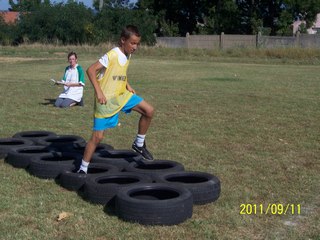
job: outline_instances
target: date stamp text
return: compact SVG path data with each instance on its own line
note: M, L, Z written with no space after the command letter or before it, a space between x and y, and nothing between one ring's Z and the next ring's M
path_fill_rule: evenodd
M262 204L254 204L249 203L245 204L240 204L240 215L290 215L300 215L301 213L301 204L294 204L270 203L266 205Z

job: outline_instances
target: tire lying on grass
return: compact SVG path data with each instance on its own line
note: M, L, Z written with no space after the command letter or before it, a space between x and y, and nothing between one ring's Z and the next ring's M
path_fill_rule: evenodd
M221 189L220 180L215 176L211 174L202 172L193 172L173 172L160 174L153 179L157 182L162 183L181 185L185 187L192 193L193 197L193 202L198 205L205 204L211 202L213 202L219 198Z
M39 140L48 137L52 137L57 135L56 133L49 131L21 131L23 132L19 132L13 135L13 138L22 138L30 140L36 143Z
M57 136L48 137L42 138L44 139L39 139L37 142L38 145L48 146L56 148L60 151L69 151L76 146L81 146L81 145L86 143L86 142L82 137L74 135L55 135Z
M7 155L9 151L13 149L18 147L29 146L33 145L35 144L31 141L27 139L17 138L0 138L0 159L4 159Z
M65 188L69 190L77 191L81 189L85 183L86 179L93 176L103 173L113 173L120 172L121 169L113 165L111 165L100 163L90 163L88 167L88 171L87 174L81 174L74 172L77 170L71 171L65 171L61 173L59 180L60 185Z
M132 185L139 183L151 183L152 179L147 176L142 174L132 173L118 172L120 173L105 174L88 178L84 185L84 195L83 193L84 198L88 200L93 203L104 204L113 204L114 198L119 189L127 186Z
M29 167L29 171L31 174L40 178L49 179L57 179L63 171L71 171L80 166L82 157L80 154L72 152L57 152L44 156L36 157L31 160Z
M120 189L116 195L115 204L115 210L119 217L125 221L136 222L145 225L173 225L178 224L192 217L193 203L191 192L185 188L181 186L171 184L155 183L150 184L139 184Z
M147 174L149 176L153 178L159 174L167 172L173 172L184 171L184 166L180 163L174 161L168 160L155 160L153 161L149 161L133 162L129 164L129 165L125 167L125 171L130 172L134 172L143 174Z
M131 150L104 150L106 151L95 152L92 158L92 163L104 163L118 166L119 167L126 167L129 163L139 161L143 158L142 157L141 155Z
M54 153L55 149L46 147L47 146L42 146L30 145L32 146L27 146L19 147L15 148L8 152L8 154L5 160L8 163L17 168L27 168L30 164L32 159L36 157L46 156Z

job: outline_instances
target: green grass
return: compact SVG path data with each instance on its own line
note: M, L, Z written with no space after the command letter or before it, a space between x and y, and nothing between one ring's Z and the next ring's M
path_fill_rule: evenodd
M174 160L183 164L187 170L204 171L219 176L222 186L221 196L215 203L194 207L192 218L177 226L165 227L157 226L149 227L122 221L115 216L104 211L103 206L88 203L75 193L63 189L52 180L42 180L28 174L25 170L15 169L1 160L0 165L0 225L1 239L320 239L319 163L320 149L320 107L320 82L317 51L298 52L301 58L294 57L297 53L284 52L279 58L251 50L236 56L235 51L214 54L202 51L162 50L142 48L133 58L129 70L129 81L136 91L155 107L156 113L147 137L148 144L156 158ZM107 50L100 47L47 47L46 46L0 47L0 118L1 126L0 137L10 137L16 132L30 130L47 130L62 134L74 134L88 139L91 134L93 107L93 89L88 80L85 90L85 106L68 109L57 109L47 103L58 96L61 88L51 85L49 78L60 78L66 63L66 52L74 48L78 53L80 63L85 69ZM121 126L107 132L104 141L119 149L129 149L136 132L138 115L134 113L120 118ZM273 203L301 204L301 214L273 215L269 214L239 215L242 203L262 204L266 206ZM72 213L70 217L60 222L56 221L57 214L64 211Z

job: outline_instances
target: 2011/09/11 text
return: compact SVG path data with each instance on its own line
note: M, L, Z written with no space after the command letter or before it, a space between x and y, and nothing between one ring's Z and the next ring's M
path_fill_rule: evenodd
M265 206L262 204L252 204L248 203L250 204L240 204L240 215L259 215L257 214L264 215L270 214L273 215L284 215L289 214L293 215L296 214L300 215L301 213L301 204L283 204L279 203L267 204L269 205Z

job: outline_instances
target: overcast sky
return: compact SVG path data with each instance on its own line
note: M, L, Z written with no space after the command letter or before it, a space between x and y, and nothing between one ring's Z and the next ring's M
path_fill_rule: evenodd
M9 6L10 8L9 1L9 0L0 0L0 10L8 10ZM77 0L75 1L83 2L86 6L91 7L92 7L92 0ZM53 4L54 3L66 2L68 0L52 0Z

